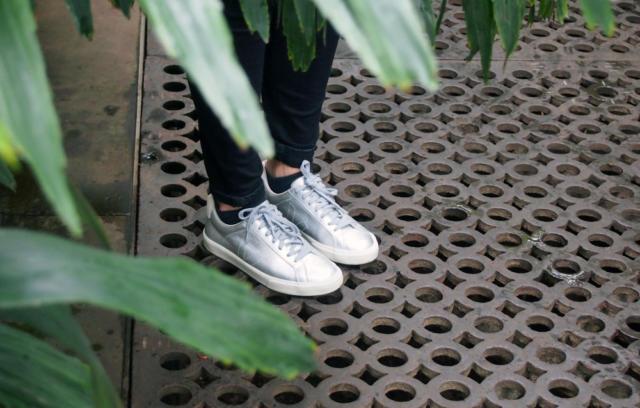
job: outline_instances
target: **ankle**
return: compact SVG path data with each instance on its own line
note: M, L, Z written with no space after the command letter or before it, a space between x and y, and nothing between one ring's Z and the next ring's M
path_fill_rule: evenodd
M278 160L274 159L270 159L266 161L265 169L269 175L276 178L290 176L296 174L300 172L300 168L290 166Z
M221 211L232 211L239 210L243 207L233 206L222 202L218 202L217 205L218 210Z

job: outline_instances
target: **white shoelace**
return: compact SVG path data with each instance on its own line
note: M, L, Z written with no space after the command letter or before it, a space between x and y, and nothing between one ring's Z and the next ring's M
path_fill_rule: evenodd
M335 201L334 196L338 195L336 189L327 187L319 176L312 174L309 161L304 160L301 165L301 170L304 180L305 186L301 190L304 199L314 206L317 211L319 217L330 216L329 225L334 226L336 230L343 228L353 223L352 219L346 213Z
M255 207L241 210L238 215L241 220L248 219L247 224L251 225L261 219L271 239L272 243L277 244L277 248L281 250L286 247L288 247L287 257L294 257L294 261L297 262L310 252L310 247L303 242L299 229L295 225L285 218L281 214L274 205L265 202Z

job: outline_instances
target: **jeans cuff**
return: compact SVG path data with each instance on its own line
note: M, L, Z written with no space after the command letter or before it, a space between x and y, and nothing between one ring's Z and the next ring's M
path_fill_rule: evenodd
M231 206L236 207L251 208L260 204L267 199L263 183L261 178L259 186L255 190L248 194L243 196L239 196L218 190L212 185L210 185L210 190L212 195L217 203L222 202Z
M286 165L297 168L301 166L302 163L305 159L312 163L315 147L305 148L297 148L285 145L276 141L275 144L275 159L286 164Z

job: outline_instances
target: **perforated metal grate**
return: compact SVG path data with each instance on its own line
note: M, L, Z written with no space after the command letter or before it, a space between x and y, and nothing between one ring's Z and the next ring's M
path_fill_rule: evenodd
M339 201L381 240L381 253L377 261L360 267L344 267L345 284L339 292L316 298L298 298L277 294L257 285L255 290L288 313L319 344L317 372L293 381L242 373L174 343L155 330L140 324L136 326L132 384L133 406L246 407L537 407L640 407L640 187L640 72L635 44L640 40L640 7L628 2L615 5L622 27L612 40L587 30L577 23L560 26L539 23L525 30L519 58L531 61L494 62L492 82L482 83L478 64L459 61L466 53L460 37L461 10L454 3L447 12L440 48L454 60L441 62L441 91L431 95L418 86L404 92L382 88L355 59L337 58L327 92L314 168L326 182L338 189ZM206 254L198 245L204 217L206 181L189 92L182 71L164 56L147 56L146 65L141 169L138 253L148 255L186 255L245 280L242 273ZM581 62L580 44L595 47ZM547 43L558 46L554 53L543 53Z

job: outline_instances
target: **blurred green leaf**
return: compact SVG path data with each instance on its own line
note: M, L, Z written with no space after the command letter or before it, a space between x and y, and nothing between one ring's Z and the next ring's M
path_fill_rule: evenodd
M72 14L74 22L79 33L90 39L92 38L94 31L90 0L65 0Z
M606 35L609 36L613 35L615 28L615 22L611 2L607 0L579 0L583 13L588 28L593 29L598 25Z
M488 81L489 77L492 55L493 44L496 32L496 26L493 13L493 6L491 0L463 0L463 7L465 14L465 19L467 26L467 33L470 49L470 53L467 58L469 61L479 50L481 55L481 62L484 81Z
M82 192L74 186L71 186L72 191L79 213L84 225L85 225L97 235L104 248L111 250L111 247L102 222Z
M519 38L520 31L526 11L526 7L528 0L493 0L493 8L494 16L499 36L506 53L507 59L515 51Z
M140 5L151 23L153 29L169 55L177 59L197 85L204 98L220 119L238 145L244 148L252 145L261 154L270 157L274 154L274 146L256 96L234 53L232 38L222 11L222 5L219 0L140 0Z
M282 9L282 27L283 33L287 39L288 56L292 63L294 70L299 70L306 71L315 57L316 49L315 11L312 3L302 1L302 8L299 12L296 5L301 1L289 0L281 0L280 6ZM302 31L306 24L307 29ZM311 9L309 14L309 4ZM301 21L302 17L306 21Z
M436 18L433 6L433 0L417 0L420 13L427 33L433 46L435 43L446 8L447 0L442 0L437 18Z
M15 192L16 186L16 182L12 172L4 161L4 160L0 159L0 183Z
M81 245L70 241L40 233L13 229L0 229L0 263L4 272L0 275L0 308L19 308L64 303L84 302L120 311L152 324L179 341L215 358L232 362L246 370L259 370L290 378L300 371L309 371L314 368L313 343L305 337L287 315L251 292L249 285L187 259L159 259L133 258Z
M338 32L347 40L351 47L360 57L369 70L385 85L395 85L405 88L417 82L432 90L437 89L437 61L429 44L423 33L423 28L412 0L377 1L361 0L313 0L317 8L331 23Z
M118 397L100 361L92 349L91 345L80 327L71 314L68 305L51 305L53 306L20 309L0 310L0 318L6 321L27 326L55 341L58 346L72 352L91 368L91 380L94 400L96 408L117 408L122 406Z
M529 9L527 21L528 21L528 25L532 25L534 23L535 19L535 10L536 10L535 6L535 2L534 0L530 0L529 3Z
M45 71L44 63L36 35L36 27L29 1L21 0L1 0L0 5L0 85L0 117L6 130L0 138L8 140L12 149L18 152L30 166L43 192L73 236L79 236L82 231L80 219L64 171L66 160L62 145L62 135Z
M257 31L266 44L269 41L270 27L270 18L267 0L239 0L240 6L249 29L253 32Z
M26 333L0 323L0 383L0 403L7 407L52 408L68 407L73 408L85 408L92 407L92 397L89 370L87 366L76 359L66 355L40 340Z
M539 0L538 17L542 19L548 19L552 18L555 6L555 0Z
M560 23L563 23L566 18L567 18L568 14L568 0L557 0L557 18Z
M117 8L120 9L127 18L130 18L130 10L134 4L135 0L111 0L113 5Z

